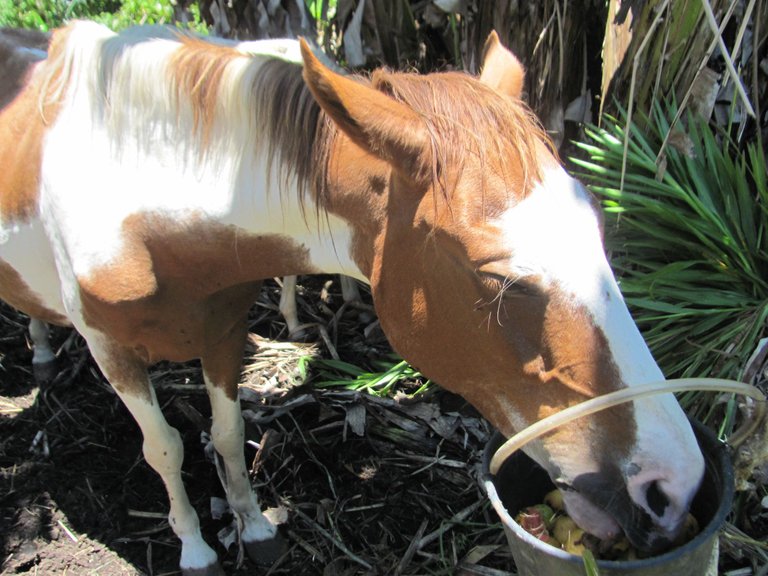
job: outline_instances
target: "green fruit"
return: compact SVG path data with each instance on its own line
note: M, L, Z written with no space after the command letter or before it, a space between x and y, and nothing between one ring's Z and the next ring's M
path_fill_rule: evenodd
M564 507L563 498L562 492L558 489L554 489L545 495L543 502L556 511L564 511Z
M564 542L563 549L568 552L575 555L582 556L586 548L583 542L583 538L586 532L580 528L576 528L568 533L568 539Z
M555 538L564 544L568 542L571 532L580 529L570 517L566 516L559 516L555 521L552 529L552 533Z

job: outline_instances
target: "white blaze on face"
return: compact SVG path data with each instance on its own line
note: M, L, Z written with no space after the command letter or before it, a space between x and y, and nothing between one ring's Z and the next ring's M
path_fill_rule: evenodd
M531 276L539 278L545 289L556 287L573 305L587 310L595 325L605 336L614 362L625 386L664 380L663 376L628 311L604 253L598 218L588 193L579 182L569 177L561 167L551 166L528 197L510 208L497 224L502 229L511 254L511 280ZM672 395L666 394L635 402L636 445L627 462L620 463L626 472L629 495L647 510L647 492L650 484L656 482L670 502L659 522L662 527L674 530L697 488L703 472L703 459L685 415ZM594 463L575 461L557 463L567 475L594 471Z
M550 168L541 182L530 195L509 210L501 222L506 241L513 255L511 265L514 275L539 277L546 288L555 286L576 306L582 306L588 310L596 326L603 331L610 344L614 360L627 384L661 380L663 376L653 359L629 314L605 256L598 219L594 206L587 192L580 183L569 176L560 166Z

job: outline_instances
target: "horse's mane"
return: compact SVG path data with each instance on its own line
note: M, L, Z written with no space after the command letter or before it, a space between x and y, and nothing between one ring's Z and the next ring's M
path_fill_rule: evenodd
M70 89L88 89L93 111L118 140L131 133L140 142L148 127L163 126L163 133L201 158L220 158L254 149L266 154L268 169L277 164L282 180L296 179L302 197L311 192L321 206L327 183L327 163L330 143L336 132L303 81L301 63L296 44L283 41L239 43L195 37L170 28L146 27L131 29L118 35L92 23L77 23L57 33L51 46L48 89L44 91L44 103L55 103ZM535 148L548 139L528 108L521 102L503 97L467 74L447 73L423 75L377 71L368 79L372 86L413 107L427 123L436 153L433 170L439 188L446 192L446 183L441 180L442 166L460 166L469 153L481 159L500 158L496 164L512 171L519 169L526 180L539 178ZM512 149L517 150L517 159L500 157Z
M434 159L433 172L439 180L443 165L461 168L467 155L476 155L483 166L490 166L489 160L498 159L497 164L506 172L500 175L506 179L517 169L522 176L523 189L514 190L516 194L525 195L530 185L538 181L541 176L537 159L537 148L546 146L554 153L554 146L533 113L522 100L504 97L475 78L463 72L448 72L419 75L407 73L396 73L380 70L371 75L373 86L410 106L420 114L427 125L433 141L433 150L439 154ZM508 156L511 149L517 151L517 158ZM438 188L445 190L445 182L438 182Z
M265 155L268 169L276 165L283 180L296 179L302 195L316 189L315 180L322 177L317 168L325 164L326 142L332 128L304 84L298 44L284 41L248 42L239 43L216 38L205 39L167 27L136 27L117 35L94 23L78 22L56 32L47 67L47 78L41 104L43 117L73 90L85 90L94 114L107 128L118 146L128 135L149 148L151 141L141 142L154 129L161 128L165 137L190 153L190 160L218 159L255 150Z

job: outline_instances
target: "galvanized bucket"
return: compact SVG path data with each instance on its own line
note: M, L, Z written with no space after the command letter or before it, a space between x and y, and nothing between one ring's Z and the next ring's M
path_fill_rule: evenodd
M600 576L717 576L718 546L718 534L731 508L734 489L733 467L727 449L708 428L696 422L691 422L705 460L705 475L700 489L692 504L691 511L701 526L701 532L688 543L660 555L644 559L627 561L597 561ZM506 460L494 477L489 472L491 458L504 440L498 433L489 443L485 450L483 466L484 473L483 486L502 523L518 572L522 576L584 576L586 572L581 558L544 543L527 532L514 521L513 517L520 509L542 502L544 495L554 487L546 472L519 450Z

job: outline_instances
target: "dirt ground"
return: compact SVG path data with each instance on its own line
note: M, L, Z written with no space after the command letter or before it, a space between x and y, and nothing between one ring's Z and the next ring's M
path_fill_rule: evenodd
M288 553L269 571L244 560L238 569L236 546L226 549L216 536L231 527L232 516L213 519L210 497L224 498L213 463L206 459L201 439L210 415L197 364L155 367L152 377L169 423L180 430L185 445L185 484L200 518L206 540L216 548L227 574L454 574L463 560L467 567L464 573L507 574L511 564L502 533L475 480L489 427L458 398L440 393L412 406L341 391L319 392L307 387L263 394L258 382L273 388L280 374L256 378L256 389L246 389L247 439L272 447L259 455L251 470L263 504L287 518L280 529L290 543ZM81 338L69 330L55 329L53 343L60 348L59 374L51 383L37 387L30 370L25 318L3 305L0 307L0 574L168 575L178 573L179 546L166 521L167 501L160 478L143 461L138 427L97 370ZM267 294L254 316L253 329L267 337L280 328L274 295ZM382 355L389 351L384 343L365 344L362 337L340 345L338 353L349 356ZM246 447L246 457L250 463L257 449ZM366 426L361 435L359 414Z
M215 547L227 574L351 575L356 574L449 574L503 576L515 573L499 522L477 485L482 450L492 431L460 398L436 391L417 402L381 399L337 389L322 391L306 386L294 387L296 359L308 352L302 348L289 354L262 341L260 354L249 360L251 375L241 391L247 426L246 438L265 447L260 453L250 444L245 451L262 504L284 519L280 529L290 544L287 553L270 569L258 568L246 559L239 565L237 546L224 547L232 516L213 514L211 500L224 498L214 465L205 457L204 440L209 411L197 365L160 365L151 373L168 421L182 433L186 453L184 472L190 499L199 513L205 539ZM55 329L52 340L60 352L58 377L39 388L32 377L25 318L0 303L0 574L65 575L176 575L180 548L166 521L167 501L161 481L143 460L138 427L101 376L81 338L69 330ZM390 352L369 314L339 314L339 300L322 299L319 289L300 300L304 318L323 326L324 335L308 327L310 341L324 336L343 359L361 364ZM738 523L750 529L748 534L732 526L722 540L721 574L767 574L768 513L752 502ZM276 309L278 289L271 284L252 313L252 331L264 337L280 336L282 325ZM328 346L320 345L321 354L328 356Z

